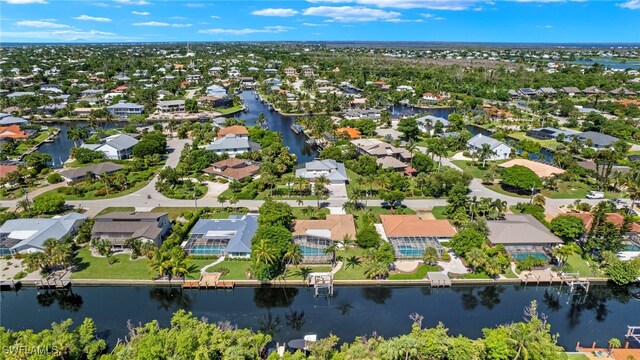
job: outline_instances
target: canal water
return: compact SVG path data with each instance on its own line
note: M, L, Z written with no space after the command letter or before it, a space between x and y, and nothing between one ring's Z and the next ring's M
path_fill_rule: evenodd
M392 118L398 118L408 116L412 116L424 114L430 114L437 117L448 119L448 116L453 112L453 108L423 108L415 107L408 105L398 104L391 107L390 111Z
M40 146L38 150L39 152L46 153L52 156L52 160L54 167L60 167L69 157L70 150L74 147L74 142L68 138L67 132L71 128L78 126L89 126L86 122L79 121L72 124L65 122L55 123L46 125L53 127L60 128L60 131L53 141L49 143L45 143ZM121 126L115 123L100 123L95 126L104 129L109 129Z
M180 308L213 322L228 321L235 325L273 334L275 341L286 341L313 333L323 336L334 333L343 341L352 341L355 337L375 333L387 337L411 332L410 314L418 313L424 316L423 326L432 327L442 322L452 334L461 334L474 338L482 336L482 328L523 320L523 310L533 299L538 302L540 311L548 317L552 332L560 334L559 343L567 349L574 349L577 341L590 344L595 341L604 346L612 336L622 340L628 325L640 325L640 287L591 286L588 294L568 295L568 287L542 286L464 286L434 289L426 287L335 287L335 297L330 299L313 297L313 290L301 287L281 288L237 288L231 291L215 290L210 291L163 287L74 287L71 292L46 292L28 288L15 292L1 292L0 326L13 330L49 328L51 323L71 318L77 326L86 316L95 319L99 335L112 345L126 335L128 321L135 325L157 319L163 327L169 325L171 315Z
M247 125L254 125L262 112L266 116L268 129L272 131L279 132L282 136L285 145L289 147L291 153L296 155L299 163L305 163L314 160L318 155L318 151L313 147L306 143L306 137L303 133L297 134L291 130L291 125L295 123L296 117L288 116L284 116L277 112L268 110L268 106L255 97L255 92L246 90L240 93L240 96L243 100L244 105L248 108L248 112L237 113L232 117L245 120Z

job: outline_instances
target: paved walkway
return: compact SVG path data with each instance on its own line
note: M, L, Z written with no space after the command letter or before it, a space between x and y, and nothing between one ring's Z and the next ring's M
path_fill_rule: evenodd
M213 262L213 263L206 265L201 269L200 270L201 273L205 273L208 268L215 266L219 264L225 260L225 256L222 256Z
M396 260L394 263L397 270L403 272L407 273L411 273L415 271L423 262L419 260Z
M345 210L341 207L329 207L330 214L335 214L337 215L346 214Z
M452 252L449 252L450 258L451 258L449 262L445 262L439 261L438 265L443 268L443 272L449 274L447 273L460 274L464 274L468 273L468 269L465 267L460 258L456 257Z

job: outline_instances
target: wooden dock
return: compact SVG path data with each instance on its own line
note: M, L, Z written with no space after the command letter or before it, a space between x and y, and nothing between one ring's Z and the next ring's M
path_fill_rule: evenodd
M450 279L446 273L438 272L428 272L428 276L430 283L431 287L450 287L452 283Z
M46 279L42 279L34 282L37 289L66 289L70 287L72 283L68 280L59 279L55 278L51 279L47 278Z
M235 282L231 281L219 280L221 273L214 273L208 274L202 274L199 280L188 280L183 282L182 287L186 289L215 289L213 290L222 289L235 289Z
M8 280L2 280L4 281L0 281L0 291L11 290L11 291L15 291L21 288L21 284L22 285L20 281Z

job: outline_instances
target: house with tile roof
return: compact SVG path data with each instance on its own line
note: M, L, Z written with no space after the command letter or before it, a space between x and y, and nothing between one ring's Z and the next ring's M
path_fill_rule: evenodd
M233 158L229 158L214 163L209 167L204 169L203 172L211 175L218 176L231 180L241 180L252 177L259 173L260 168L259 164L253 162L245 159Z
M353 215L349 214L328 214L325 219L313 220L296 220L292 234L294 243L301 247L305 262L326 262L330 260L331 255L324 252L326 248L347 238L355 241L356 233L355 223Z
M385 236L393 246L397 257L402 258L422 258L424 251L428 247L434 247L440 255L444 247L439 243L449 241L457 233L456 229L446 220L423 219L416 215L380 215L381 221Z

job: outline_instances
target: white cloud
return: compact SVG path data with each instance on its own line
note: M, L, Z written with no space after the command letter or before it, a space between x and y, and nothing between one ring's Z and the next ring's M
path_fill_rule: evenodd
M254 15L264 16L287 17L293 16L295 15L299 12L293 9L283 8L265 8L267 9L257 10L252 12L251 14Z
M640 9L640 0L630 0L623 3L618 4L619 7L625 8L629 9L634 10Z
M384 20L385 22L396 23L412 23L410 22L419 23L424 21L421 19L403 19L396 18L392 19Z
M436 10L465 10L475 5L479 0L345 0L341 1L335 0L308 0L308 2L315 3L355 3L361 5L375 6L382 8L390 8L405 9L422 8Z
M154 21L151 21L147 22L140 22L131 24L134 26L153 27L168 27L183 28L192 26L192 24L187 24L171 23Z
M94 17L86 15L81 15L72 19L86 21L105 22L111 22L112 20L108 18L102 17Z
M211 14L210 18L215 19L220 19L221 17L220 16L212 15Z
M37 31L15 32L2 32L2 39L40 39L50 41L77 41L81 40L88 41L111 40L119 40L124 39L113 33L93 30L84 31L78 30L68 30L47 30Z
M539 25L535 27L537 27L538 28L547 29L551 29L555 26L551 25Z
M147 16L150 15L150 12L146 12L132 11L131 13L135 15L143 16Z
M174 16L172 17L171 18L171 19L176 20L185 20L188 18L181 16Z
M56 29L71 28L71 26L65 24L61 24L50 21L36 20L24 20L16 22L16 25L21 26L27 27L42 28Z
M221 28L207 29L200 30L197 32L204 34L215 34L238 35L245 35L257 33L281 33L289 31L294 28L283 26L269 26L259 29L252 28L238 29L225 29Z
M43 0L6 0L6 3L11 4L21 5L26 4L47 4L47 1Z
M205 4L203 3L190 3L186 4L187 7L192 8L201 8L205 6Z
M419 14L423 17L430 20L445 20L445 18L443 17L437 16L433 14L427 13L421 13L423 14Z
M306 22L302 24L302 25L310 27L316 27L327 26L327 24L310 23Z
M329 17L330 21L343 22L362 22L384 20L398 18L401 14L397 12L374 9L364 7L342 6L338 7L326 6L320 6L316 7L310 7L303 12L303 15L312 16Z
M145 0L115 0L116 2L127 5L148 5L151 3Z

